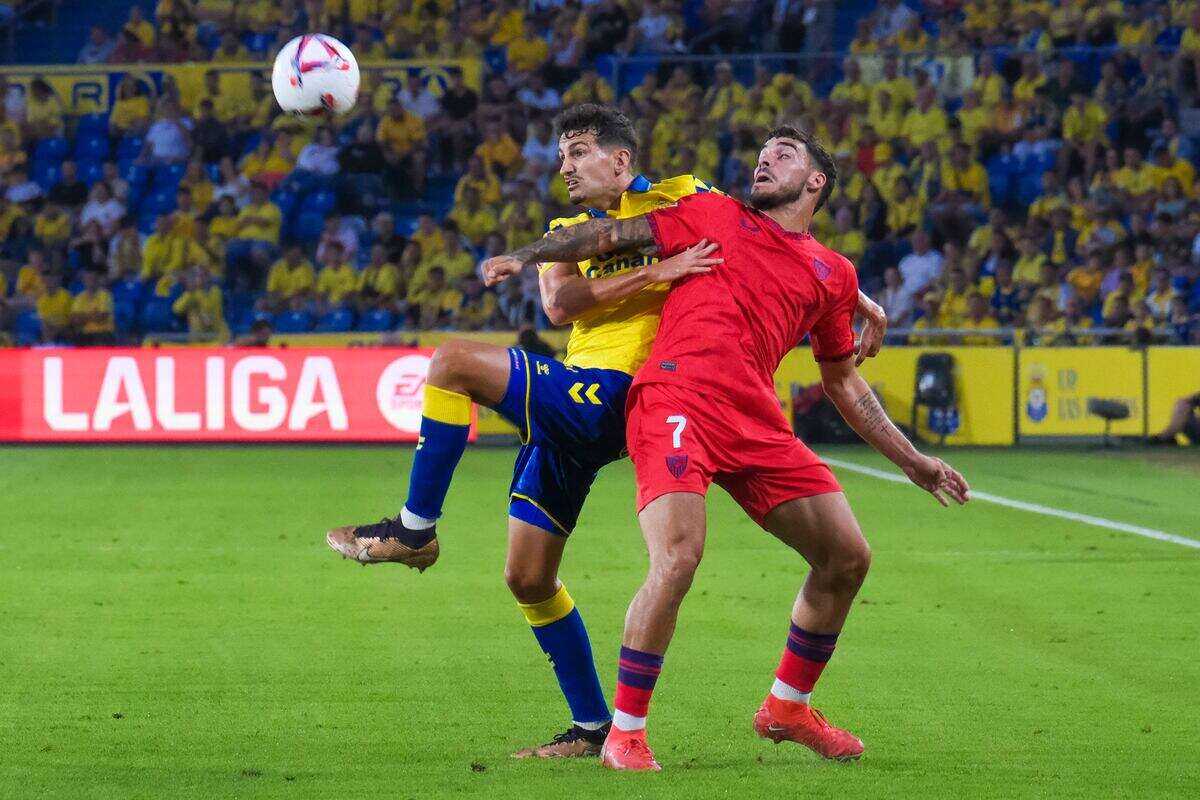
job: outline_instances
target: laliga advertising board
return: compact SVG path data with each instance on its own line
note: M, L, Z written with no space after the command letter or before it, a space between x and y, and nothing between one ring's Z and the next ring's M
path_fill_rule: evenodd
M422 397L431 354L429 350L405 348L339 349L86 349L0 350L0 441L136 442L141 441L417 441L419 431Z

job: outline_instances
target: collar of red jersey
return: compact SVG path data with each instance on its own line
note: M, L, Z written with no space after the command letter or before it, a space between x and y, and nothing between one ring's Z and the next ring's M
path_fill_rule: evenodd
M796 231L790 231L782 227L775 219L760 211L754 210L755 217L785 237L803 240L813 238L811 232L806 231L802 232Z
M625 191L643 193L649 191L652 186L652 182L643 175L638 174L631 182ZM608 211L592 208L587 209L588 215L594 218L605 217L608 215Z

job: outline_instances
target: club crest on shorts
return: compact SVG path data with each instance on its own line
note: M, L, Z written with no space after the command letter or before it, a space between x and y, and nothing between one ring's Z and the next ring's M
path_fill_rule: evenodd
M688 454L672 454L666 456L666 465L669 472L677 479L681 479L688 465Z

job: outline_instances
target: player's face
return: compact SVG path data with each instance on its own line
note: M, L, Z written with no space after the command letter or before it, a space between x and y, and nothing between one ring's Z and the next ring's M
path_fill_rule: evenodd
M559 156L561 160L560 173L566 183L571 203L585 205L597 205L597 200L611 195L621 170L612 151L599 146L594 133L587 132L568 137L560 137Z
M815 168L803 143L792 139L782 137L768 140L761 151L754 174L750 198L752 206L760 210L767 210L798 201L804 194L807 187L819 191L825 180L824 174Z

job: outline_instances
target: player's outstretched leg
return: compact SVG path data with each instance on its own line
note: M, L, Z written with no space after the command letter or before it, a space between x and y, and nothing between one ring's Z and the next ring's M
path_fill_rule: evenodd
M772 688L754 718L754 728L759 735L778 743L785 740L800 743L826 758L852 761L863 754L863 743L853 735L829 724L821 713L809 705L811 691L833 653L838 635L869 566L871 553L843 493L837 492L789 501L772 510L763 523L771 533L802 555L812 568L794 604L787 641Z
M609 730L611 718L595 667L589 637L582 618L565 586L558 579L558 569L566 542L565 536L543 529L554 524L550 521L525 520L509 517L509 543L505 574L506 581L537 641L551 662L561 690L568 704L572 719L571 727L545 744L516 751L513 756L519 758L597 757ZM514 513L538 512L535 506L514 504Z
M656 772L660 767L647 744L645 730L651 696L663 663L663 658L674 632L679 609L702 557L706 530L704 496L695 493L673 492L651 501L642 511L639 518L649 554L648 576L628 609L620 654L613 725L602 751L602 765L614 769Z
M450 340L438 348L431 362L425 390L420 436L412 465L408 497L399 515L373 524L335 528L327 533L327 544L343 556L363 564L388 562L400 563L423 571L436 561L440 552L435 528L455 469L466 447L470 423L472 402L491 406L503 399L508 383L510 367L508 349L497 346L462 340Z

